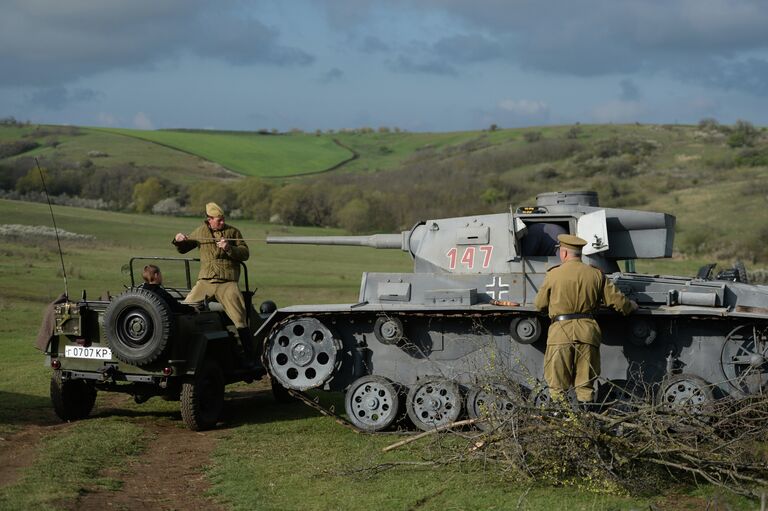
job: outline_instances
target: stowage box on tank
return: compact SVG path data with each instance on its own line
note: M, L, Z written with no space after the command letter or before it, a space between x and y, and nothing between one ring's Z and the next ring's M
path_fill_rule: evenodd
M401 234L323 237L269 237L267 243L352 245L405 250L411 254L415 265L412 273L363 273L358 303L295 306L279 309L255 335L264 340L270 375L288 389L303 390L314 388L346 392L346 407L350 420L360 429L375 431L390 426L405 411L417 427L428 429L456 420L465 410L473 416L494 391L514 386L535 403L547 398L542 368L548 320L534 309L533 301L548 268L559 263L553 241L558 233L572 233L588 241L582 260L601 269L616 286L640 305L640 310L626 318L604 307L594 313L603 331L601 385L613 388L653 388L654 396L670 405L700 403L726 396L742 397L761 392L768 378L766 359L768 320L768 287L747 284L743 268L728 272L720 279L710 277L711 267L694 278L621 272L618 262L672 256L675 220L670 214L600 207L596 192L556 192L540 194L535 204L503 213L423 221Z

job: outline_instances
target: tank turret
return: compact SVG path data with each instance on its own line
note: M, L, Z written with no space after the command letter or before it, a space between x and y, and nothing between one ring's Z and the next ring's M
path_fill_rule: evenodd
M410 253L414 260L414 273L485 274L514 272L523 258L528 258L534 266L548 265L548 260L533 260L555 256L554 248L556 233L574 233L590 242L584 252L590 263L608 272L618 271L617 260L670 257L672 253L675 218L669 214L599 207L597 194L593 192L555 192L538 195L536 206L523 206L507 213L437 219L418 223L409 231L404 231L400 234L377 234L369 236L331 236L291 237L269 236L266 243L364 246L376 248L399 248Z

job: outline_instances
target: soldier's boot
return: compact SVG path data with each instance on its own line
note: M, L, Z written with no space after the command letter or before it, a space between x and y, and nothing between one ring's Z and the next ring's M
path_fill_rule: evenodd
M257 363L255 359L252 341L253 341L250 328L246 326L246 327L237 329L238 334L244 353L243 365L248 369L254 369L257 367Z

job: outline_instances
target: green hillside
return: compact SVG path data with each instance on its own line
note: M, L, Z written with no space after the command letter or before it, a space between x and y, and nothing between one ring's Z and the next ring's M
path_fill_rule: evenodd
M768 187L768 139L764 130L743 122L728 127L711 120L696 126L666 125L582 125L444 133L408 133L383 129L311 134L295 133L276 135L238 132L113 130L55 126L0 126L0 196L39 201L40 183L31 156L38 157L49 174L51 194L62 197L59 203L79 205L79 197L98 207L116 210L148 212L162 200L173 199L162 213L198 215L204 203L215 199L238 216L265 222L341 228L354 233L395 232L423 219L490 213L507 210L510 205L532 204L539 193L558 190L596 190L603 206L664 211L678 216L676 248L681 257L730 261L739 257L755 267L768 266L768 248L763 241L768 233L768 218L764 213ZM322 171L343 161L334 171ZM288 178L299 171L311 174ZM234 170L252 173L244 178Z
M216 163L228 169L247 176L268 177L284 177L314 173L333 167L352 157L352 153L334 143L332 138L300 134L280 135L272 135L249 132L233 132L177 131L171 130L149 131L121 129L101 129L100 131L122 135L148 141L194 155Z

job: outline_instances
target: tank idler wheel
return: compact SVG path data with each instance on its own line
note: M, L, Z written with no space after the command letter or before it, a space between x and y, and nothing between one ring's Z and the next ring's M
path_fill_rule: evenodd
M382 344L394 345L398 343L403 339L404 331L402 322L398 317L381 316L376 319L374 326L374 335Z
M340 348L340 343L326 326L316 318L298 318L285 323L270 338L268 350L269 372L284 388L302 391L320 386L330 379L336 369L338 352Z
M512 420L522 401L523 397L521 393L516 394L508 386L500 384L487 384L474 387L467 393L466 404L467 413L470 419L477 419L476 426L483 431L490 431L504 427L506 423Z
M369 432L381 431L392 425L398 417L400 409L400 394L396 385L386 378L372 375L367 375L358 379L348 388L345 398L345 408L350 421L358 429Z
M663 382L659 391L657 399L661 406L671 412L681 412L690 415L702 415L706 413L708 406L714 401L714 397L711 386L703 378L690 374L678 374Z
M443 379L434 379L423 383L414 385L409 391L406 401L406 405L408 416L416 427L422 430L427 431L455 422L461 414L463 400L459 386L454 382Z
M742 394L747 395L758 394L765 391L768 383L768 341L767 332L758 330L755 324L745 324L734 328L725 338L721 352L721 368L725 378L732 387Z
M513 319L510 325L510 333L512 338L519 343L524 344L531 344L535 342L541 337L542 327L540 319L535 316L524 316Z

